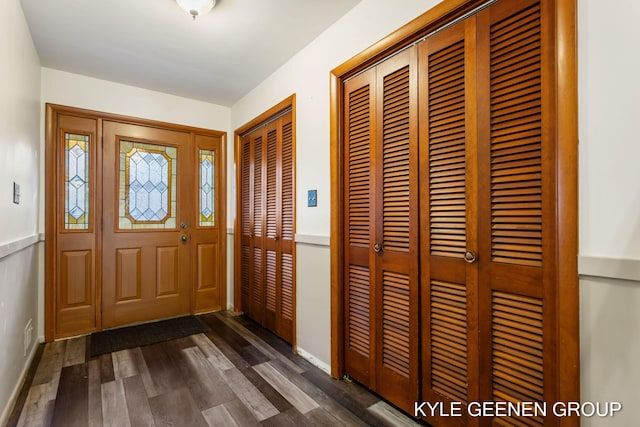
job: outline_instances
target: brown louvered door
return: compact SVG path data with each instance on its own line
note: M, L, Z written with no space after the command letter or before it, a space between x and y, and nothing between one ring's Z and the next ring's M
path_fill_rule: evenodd
M292 115L289 113L268 124L265 129L267 145L266 150L266 168L265 183L266 205L266 230L264 239L265 255L265 314L264 325L275 332L290 343L293 337L293 195L293 160Z
M264 216L263 195L265 191L265 184L263 161L264 137L262 129L251 133L243 138L242 168L242 211L240 215L242 219L242 245L241 268L242 297L243 311L259 323L264 323L265 307L265 281L263 236L264 232Z
M492 350L481 353L480 365L484 368L481 399L502 401L553 402L558 399L557 344L557 307L554 258L556 227L555 220L556 180L554 112L553 76L555 65L552 60L554 16L550 13L542 13L541 3L553 11L552 1L520 0L499 2L478 14L478 68L483 71L478 76L479 109L486 114L479 122L478 160L481 173L479 181L480 301L480 347ZM553 425L558 418L494 418L494 424Z
M295 225L294 182L295 177L294 162L295 155L292 114L291 112L281 119L282 126L280 127L282 135L281 150L280 183L281 194L280 199L280 225L279 244L280 260L281 264L279 268L280 273L278 302L277 307L278 334L289 342L293 342L294 334L294 325L295 265L294 261L295 257L294 236Z
M420 44L419 66L420 78L420 156L422 236L421 245L421 270L422 277L421 290L423 306L421 322L422 346L422 400L433 402L469 402L478 398L477 276L477 263L465 262L465 254L470 250L469 257L478 252L477 233L477 199L476 195L477 171L476 151L475 30L475 16L444 30ZM460 417L437 420L444 425L461 423Z
M293 157L294 153L292 121L292 114L289 112L252 132L242 138L241 188L242 192L241 214L242 226L241 270L241 303L245 313L289 342L293 341L294 250Z
M252 262L252 254L253 250L252 245L253 228L252 211L252 186L253 182L252 175L253 170L252 163L252 141L249 135L241 139L242 146L241 153L241 183L240 188L241 196L241 210L238 214L241 223L240 227L241 235L240 267L241 305L243 310L249 315L251 315L251 290L253 263Z
M555 255L555 151L552 84L553 80L552 15L542 13L539 0L502 0L460 23L429 38L420 45L421 219L422 367L422 401L457 401L554 402L558 399L556 291L554 259ZM434 417L427 420L436 426L462 422L474 425L554 425L558 420L551 417L502 417L470 418Z
M278 284L279 280L278 273L279 255L278 250L279 216L278 160L280 148L278 142L278 131L275 121L266 126L262 135L266 134L266 162L264 187L266 199L266 213L265 220L266 230L264 238L265 282L265 310L264 325L271 330L277 330L277 321L276 316L278 301Z
M345 193L347 212L345 224L347 239L345 253L347 258L345 276L347 287L345 294L346 352L345 362L347 373L408 412L418 396L418 235L418 190L417 174L410 172L417 170L417 88L415 48L410 48L348 82L345 88L346 120L345 135L348 145L345 173L349 184Z
M419 345L418 322L419 279L418 260L418 178L416 173L418 162L416 48L410 48L377 66L377 146L373 169L376 175L373 181L376 187L375 240L374 246L376 293L375 343L376 355L376 391L393 403L410 412L418 395L418 353Z
M372 143L375 139L375 69L371 69L350 80L345 83L345 172L345 219L344 223L345 247L344 297L345 315L345 372L353 378L372 389L375 383L371 373L375 372L374 343L374 323L376 308L374 303L375 287L372 271L373 267L373 232L375 225L372 219L376 201L372 199L373 189L373 175L371 170L373 149Z

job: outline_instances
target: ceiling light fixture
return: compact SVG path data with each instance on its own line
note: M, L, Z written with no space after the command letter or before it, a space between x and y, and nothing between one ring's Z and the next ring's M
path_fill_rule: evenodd
M207 13L216 5L216 0L176 0L179 6L192 16L194 20L199 16Z

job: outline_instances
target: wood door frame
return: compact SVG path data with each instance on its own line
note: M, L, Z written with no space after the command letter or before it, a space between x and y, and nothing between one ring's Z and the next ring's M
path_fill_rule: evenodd
M555 280L563 285L557 287L556 302L558 320L559 356L558 372L562 373L556 395L563 401L580 401L579 286L577 263L578 247L578 124L577 65L577 0L552 0L546 3L555 9L551 12L555 17L555 37L556 93L562 95L556 97L554 105L556 112L557 169L556 208L557 233L555 240L557 251ZM344 376L344 324L343 241L345 236L343 229L344 212L343 193L344 170L343 111L343 85L345 80L354 76L408 46L417 42L444 25L453 21L487 2L486 0L445 0L391 34L332 70L330 76L331 211L331 374L335 379ZM564 417L560 422L564 425L579 425L578 417Z
M102 194L101 154L102 146L102 124L104 120L191 133L192 140L196 134L217 137L221 139L220 147L219 196L220 207L217 216L219 231L220 256L219 260L220 298L222 307L226 307L227 294L226 277L227 252L226 222L227 210L226 192L226 132L134 117L49 103L45 103L45 187L45 274L44 279L45 341L49 342L55 340L55 290L57 273L56 256L58 224L57 218L58 208L56 197L56 176L57 166L56 145L58 114L95 119L97 123L96 141L100 144L100 150L96 150L98 170L94 193ZM96 330L102 330L101 310L101 274L102 238L101 227L96 227L96 261L95 265L96 289ZM102 197L97 197L93 208L97 211L102 209ZM192 313L194 308L194 290L189 295Z
M241 265L242 247L241 220L237 214L242 211L241 179L242 175L242 136L252 130L278 116L285 111L290 109L292 116L292 142L293 148L292 152L293 182L293 232L294 236L292 248L293 262L293 271L292 304L293 308L292 331L292 349L297 354L296 313L296 247L295 243L296 223L296 111L296 95L292 94L234 131L234 154L236 189L236 215L234 225L234 312L242 312L241 293Z

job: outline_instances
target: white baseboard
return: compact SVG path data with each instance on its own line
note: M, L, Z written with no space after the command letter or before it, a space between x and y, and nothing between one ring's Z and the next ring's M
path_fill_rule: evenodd
M4 426L6 425L13 410L15 404L23 385L24 381L32 363L39 345L44 341L38 340L34 344L28 357L19 379L16 384L10 398L2 412L0 416L0 426Z
M302 357L308 361L313 365L330 375L331 371L330 365L322 361L310 353L299 347L297 347L297 351L298 355Z

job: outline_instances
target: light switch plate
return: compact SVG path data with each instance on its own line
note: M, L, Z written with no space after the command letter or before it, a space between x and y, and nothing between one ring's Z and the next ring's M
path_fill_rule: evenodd
M308 207L317 207L317 190L308 190Z
M20 202L20 185L14 182L13 185L13 203L15 204L19 204Z

